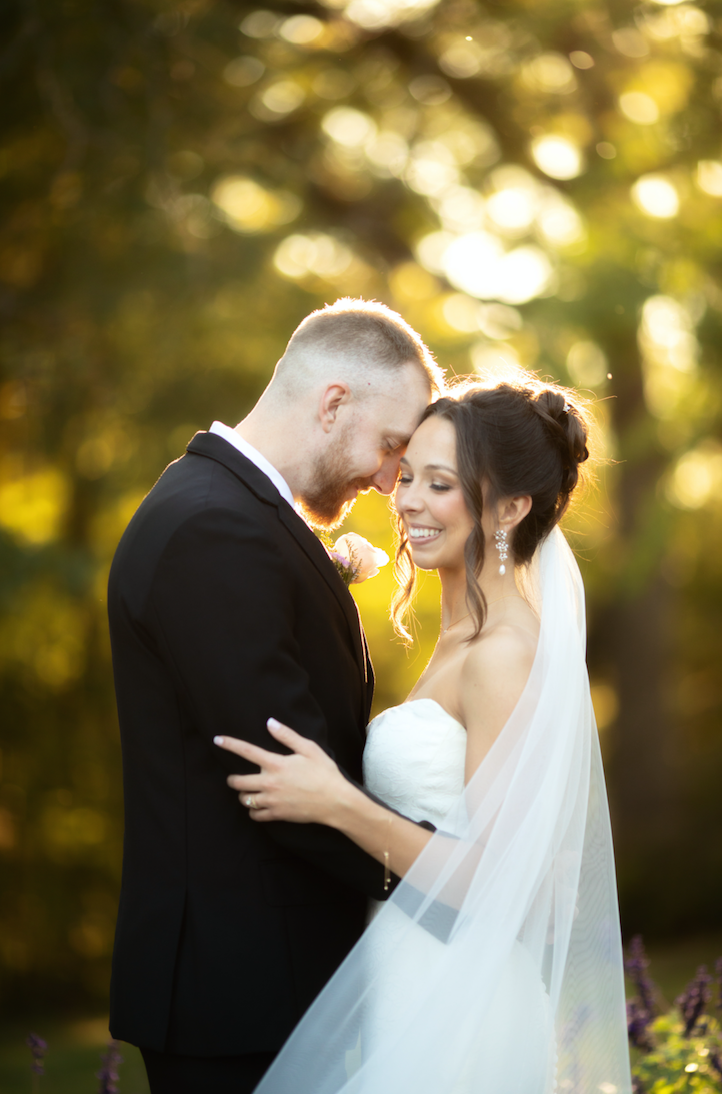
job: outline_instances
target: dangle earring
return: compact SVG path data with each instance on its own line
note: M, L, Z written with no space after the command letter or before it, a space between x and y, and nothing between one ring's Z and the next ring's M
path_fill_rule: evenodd
M499 575L504 575L506 571L505 562L508 556L508 545L507 532L503 529L499 529L494 534L495 544L499 554L500 567L499 565Z

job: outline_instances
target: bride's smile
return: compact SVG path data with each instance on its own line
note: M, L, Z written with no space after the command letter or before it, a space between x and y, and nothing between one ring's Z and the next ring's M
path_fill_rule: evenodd
M465 544L473 528L473 521L465 502L457 469L455 430L449 422L437 417L432 417L423 422L413 435L400 465L400 474L395 497L396 508L403 520L415 564L422 569L463 568Z

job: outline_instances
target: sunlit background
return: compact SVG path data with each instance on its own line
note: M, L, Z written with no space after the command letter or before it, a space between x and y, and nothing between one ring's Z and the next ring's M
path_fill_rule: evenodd
M235 425L259 395L294 326L312 309L343 294L379 299L404 313L452 373L524 368L582 388L592 400L607 463L569 528L589 589L589 664L611 796L624 930L667 941L719 929L722 892L722 550L722 376L719 349L722 339L722 22L710 5L652 0L437 0L284 0L259 8L229 0L118 0L113 5L80 0L8 0L0 12L4 112L0 180L4 216L0 233L0 599L0 693L2 705L0 968L5 1012L70 1007L100 1014L105 1009L122 846L120 757L105 618L106 575L117 540L142 496L195 432L218 418ZM438 583L427 577L418 603L419 642L408 652L393 638L386 614L393 581L387 571L357 591L378 674L377 708L402 699L428 656L438 619ZM370 496L359 503L347 525L391 550L387 501Z

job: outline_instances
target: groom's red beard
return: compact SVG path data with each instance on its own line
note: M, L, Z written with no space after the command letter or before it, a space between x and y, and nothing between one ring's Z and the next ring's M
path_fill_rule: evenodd
M355 503L356 498L348 498L349 491L352 487L358 492L367 491L372 486L369 479L349 479L347 470L343 470L343 461L346 445L342 437L341 443L316 460L312 482L306 489L300 501L300 507L307 521L314 527L332 530L340 525Z

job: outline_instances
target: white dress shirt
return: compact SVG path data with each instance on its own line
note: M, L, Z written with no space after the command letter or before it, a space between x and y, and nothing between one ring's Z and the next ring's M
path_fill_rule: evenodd
M291 506L295 507L294 497L285 479L267 459L256 449L240 436L238 432L218 421L214 421L208 432L220 436L239 451L263 473L268 477L281 495Z

